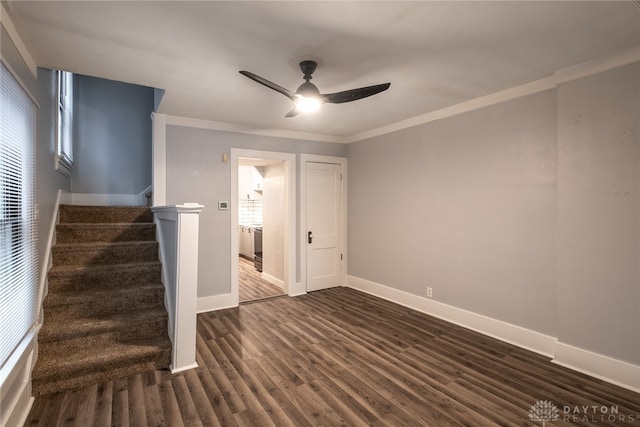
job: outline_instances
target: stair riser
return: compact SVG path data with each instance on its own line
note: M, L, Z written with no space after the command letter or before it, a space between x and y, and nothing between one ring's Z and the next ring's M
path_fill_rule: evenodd
M161 279L161 268L159 264L156 265L128 271L121 271L117 270L96 272L90 271L77 272L62 274L49 274L48 283L49 293L60 292L78 291L88 287L95 287L101 289L113 287L128 287L138 285L142 283L159 283Z
M93 300L80 298L69 298L65 300L57 295L49 295L44 302L45 317L48 317L49 321L60 321L64 323L65 319L85 317L89 318L97 316L102 316L122 313L134 310L143 310L164 305L164 293L162 288L151 290L144 290L134 297L129 293L124 293L116 292L109 298L98 298Z
M91 206L65 205L61 205L59 213L60 223L127 223L132 222L136 223L143 222L153 222L153 215L148 207L113 207Z
M65 248L53 246L52 251L54 265L58 266L85 265L83 266L98 265L109 265L125 263L144 262L158 261L158 245L154 241L153 243L142 245L133 245L105 247L93 249L81 248Z
M94 227L90 228L75 227L71 227L67 225L57 225L56 239L57 243L97 242L112 242L135 241L154 241L156 237L155 232L155 227L152 223L148 225L123 227L111 227L107 226L98 228Z

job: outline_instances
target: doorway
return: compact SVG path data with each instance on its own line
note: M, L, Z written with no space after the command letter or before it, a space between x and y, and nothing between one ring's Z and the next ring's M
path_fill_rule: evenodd
M270 152L254 150L231 149L232 182L231 213L232 220L231 239L231 292L234 300L241 303L284 295L291 295L295 290L296 262L295 225L295 155L286 153Z

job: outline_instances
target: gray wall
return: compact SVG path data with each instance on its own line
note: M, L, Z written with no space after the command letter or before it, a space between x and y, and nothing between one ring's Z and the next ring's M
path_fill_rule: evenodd
M168 125L167 130L167 204L180 204L188 202L196 202L204 204L205 208L200 216L198 297L202 297L225 294L230 292L231 273L230 269L231 259L231 211L217 211L218 200L231 201L231 172L230 163L222 163L221 158L223 153L230 154L230 148L239 148L279 152L317 154L336 156L346 156L346 145L269 137L265 137L174 126ZM297 199L299 204L299 156L297 156ZM299 228L299 217L295 229ZM298 277L300 260L298 258Z
M114 194L138 194L151 185L152 140L152 122L150 116L154 108L154 89L146 87L80 75L76 75L74 82L75 109L74 114L74 166L71 182L71 190L75 193Z
M559 119L558 264L558 338L563 342L636 364L640 363L640 166L640 62L594 76L561 85L558 93Z
M426 298L426 287L432 287L435 300L542 332L553 333L555 320L555 296L556 131L555 95L553 90L350 145L348 188L348 273Z
M639 149L640 107L640 64L631 65L562 85L556 89L349 145L348 274L425 297L427 285L434 289L434 300L560 338L561 342L632 363L640 362L640 337L637 330L640 320L640 154Z

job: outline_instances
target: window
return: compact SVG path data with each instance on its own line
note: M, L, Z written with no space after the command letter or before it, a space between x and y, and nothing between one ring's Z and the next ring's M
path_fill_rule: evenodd
M35 218L35 123L36 107L31 99L3 63L0 69L0 370L25 336L35 324L37 318L38 282L37 241L37 224Z
M73 118L73 73L58 70L56 73L57 77L57 99L58 103L56 149L56 170L68 176L71 172L73 165L73 145L72 140Z

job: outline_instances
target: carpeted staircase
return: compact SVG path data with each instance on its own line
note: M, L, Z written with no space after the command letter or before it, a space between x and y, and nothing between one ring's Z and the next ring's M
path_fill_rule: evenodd
M38 337L39 349L37 362L33 372L33 395L41 395L100 382L149 370L169 367L171 348L167 328L168 317L164 304L164 288L160 281L161 265L158 259L158 245L155 239L155 227L150 209L145 207L110 207L63 205L59 208L60 223L56 228L56 244L52 249L53 265L48 274L48 294L44 301L44 323Z

